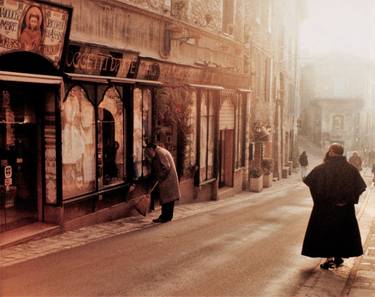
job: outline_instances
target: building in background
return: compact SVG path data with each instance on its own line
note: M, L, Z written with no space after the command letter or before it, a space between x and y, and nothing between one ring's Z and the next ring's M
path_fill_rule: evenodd
M296 126L298 117L300 96L299 92L299 37L298 29L303 17L304 9L300 1L290 0L281 2L270 0L265 1L255 0L247 2L246 34L249 45L250 69L250 82L253 93L251 107L251 135L253 151L252 160L250 168L251 172L255 168L262 167L262 159L269 159L273 164L273 173L276 178L287 177L291 169L293 161L298 153L296 143Z
M373 143L372 137L370 132L374 127L372 123L373 98L371 84L371 77L373 77L373 67L369 60L352 56L335 54L337 55L329 55L313 58L306 60L302 68L303 99L301 109L301 127L300 132L322 147L326 147L335 142L343 143L347 151L358 151L364 154L372 149Z

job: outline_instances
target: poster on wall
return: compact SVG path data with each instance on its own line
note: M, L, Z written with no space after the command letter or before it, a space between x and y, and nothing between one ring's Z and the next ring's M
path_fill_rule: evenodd
M0 54L18 51L27 51L36 53L43 56L52 62L57 68L60 64L68 27L70 16L70 9L56 6L50 4L24 0L0 0Z

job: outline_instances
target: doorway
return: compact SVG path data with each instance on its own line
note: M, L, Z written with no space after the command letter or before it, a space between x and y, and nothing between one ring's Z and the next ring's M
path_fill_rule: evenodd
M233 164L234 130L232 129L224 129L220 131L219 144L219 154L220 158L219 167L219 187L226 187L224 186L233 187Z
M4 231L12 229L34 222L38 220L38 186L41 182L41 168L40 164L41 138L41 102L41 92L35 88L19 86L4 86L0 87L0 176L0 231Z

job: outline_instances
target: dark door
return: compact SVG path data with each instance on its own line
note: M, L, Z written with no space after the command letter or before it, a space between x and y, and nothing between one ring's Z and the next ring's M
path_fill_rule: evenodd
M40 178L38 162L39 158L41 128L40 117L40 109L41 103L40 92L23 87L0 87L0 160L1 164L0 193L1 230L8 230L37 220L38 216L38 186Z
M219 145L220 162L219 167L219 187L225 187L223 186L233 187L233 143L234 129L223 129L225 130L220 130Z

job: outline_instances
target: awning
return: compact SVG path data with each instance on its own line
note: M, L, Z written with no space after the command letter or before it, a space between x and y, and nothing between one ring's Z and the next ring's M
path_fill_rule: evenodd
M16 72L0 71L0 81L22 82L29 83L45 84L54 85L58 85L62 83L63 79L62 77L56 76L42 75L38 74L22 73Z
M109 76L87 75L87 74L65 73L70 79L74 80L92 82L100 83L104 83L105 84L110 82L114 83L135 84L141 84L154 85L158 86L163 85L163 83L158 81L145 80L137 79L125 78Z
M214 90L224 90L224 87L216 85L210 85L194 84L188 84L189 86L197 88L211 89Z

